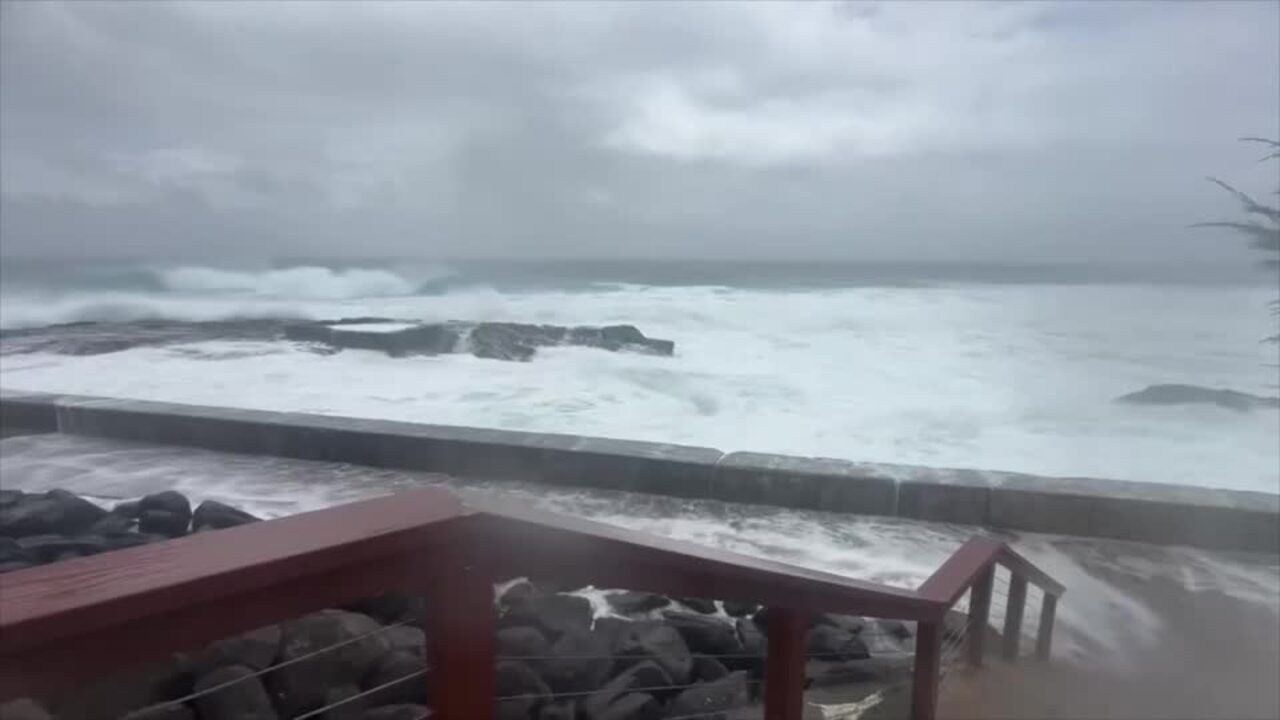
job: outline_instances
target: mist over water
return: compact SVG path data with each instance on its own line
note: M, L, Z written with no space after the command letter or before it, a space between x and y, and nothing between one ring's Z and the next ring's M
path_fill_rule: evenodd
M676 343L676 357L662 358L578 348L547 348L531 363L511 364L460 355L396 358L362 350L322 356L294 343L223 341L143 348L83 357L41 353L0 355L0 382L4 387L526 430L564 432L880 462L989 469L1280 491L1279 413L1269 409L1240 412L1209 406L1117 406L1112 399L1154 383L1185 383L1273 395L1276 373L1266 364L1275 347L1257 342L1268 330L1266 275L1243 269L1039 266L912 264L846 265L719 263L311 263L232 267L48 263L7 268L0 296L0 326L11 329L80 321L117 322L150 318L205 320L245 317L329 318L375 316L412 320L501 320L572 325L626 323Z

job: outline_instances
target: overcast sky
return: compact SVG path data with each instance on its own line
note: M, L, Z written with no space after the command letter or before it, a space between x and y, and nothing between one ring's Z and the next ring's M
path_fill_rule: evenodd
M1232 201L1203 180L1214 173L1263 195L1277 188L1280 163L1259 164L1263 149L1237 144L1239 135L1280 136L1280 2L785 3L669 2L518 4L232 2L95 2L3 2L0 18L0 247L6 255L140 255L189 259L302 254L449 257L717 257L1028 260L1247 259L1239 238L1186 230L1187 222L1234 213Z

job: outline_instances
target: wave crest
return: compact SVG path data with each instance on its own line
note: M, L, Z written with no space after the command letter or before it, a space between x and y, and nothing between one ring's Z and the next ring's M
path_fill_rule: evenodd
M393 272L373 269L356 269L334 270L326 267L306 266L257 272L235 271L195 266L182 267L159 271L159 278L164 288L171 291L203 293L249 293L264 297L315 300L336 300L369 297L387 297L413 295L417 289L417 284Z

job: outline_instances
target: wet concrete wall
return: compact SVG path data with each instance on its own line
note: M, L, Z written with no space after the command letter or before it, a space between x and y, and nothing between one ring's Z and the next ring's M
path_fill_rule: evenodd
M266 454L477 477L519 480L872 515L895 516L1017 530L1275 553L1280 552L1280 495L1095 479L1049 478L1006 472L941 469L742 452L725 453L711 448L544 433L523 432L77 396L0 392L0 427L5 435L27 432L60 432L251 454Z

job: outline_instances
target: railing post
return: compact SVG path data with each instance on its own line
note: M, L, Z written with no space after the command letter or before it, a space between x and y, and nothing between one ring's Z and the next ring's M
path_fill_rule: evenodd
M1053 628L1055 620L1057 598L1046 592L1043 598L1037 635L1036 652L1037 659L1047 661L1050 655Z
M425 627L428 646L429 686L433 720L475 720L494 716L496 643L497 622L492 579L475 564L459 568L458 574L429 589Z
M1028 581L1025 576L1013 572L1010 579L1003 634L1003 655L1006 660L1013 661L1017 659L1020 649L1021 632L1025 607Z
M971 588L967 629L967 651L969 664L975 667L981 666L985 649L986 629L988 623L994 575L994 566L989 566L976 576Z
M764 695L765 699L765 716L771 720L801 720L803 713L803 698L805 678L805 646L808 621L806 613L797 610L782 608L769 608L767 616L767 631L768 641Z
M918 622L915 645L915 661L913 675L911 720L934 720L936 713L938 691L940 682L941 644L941 622Z

